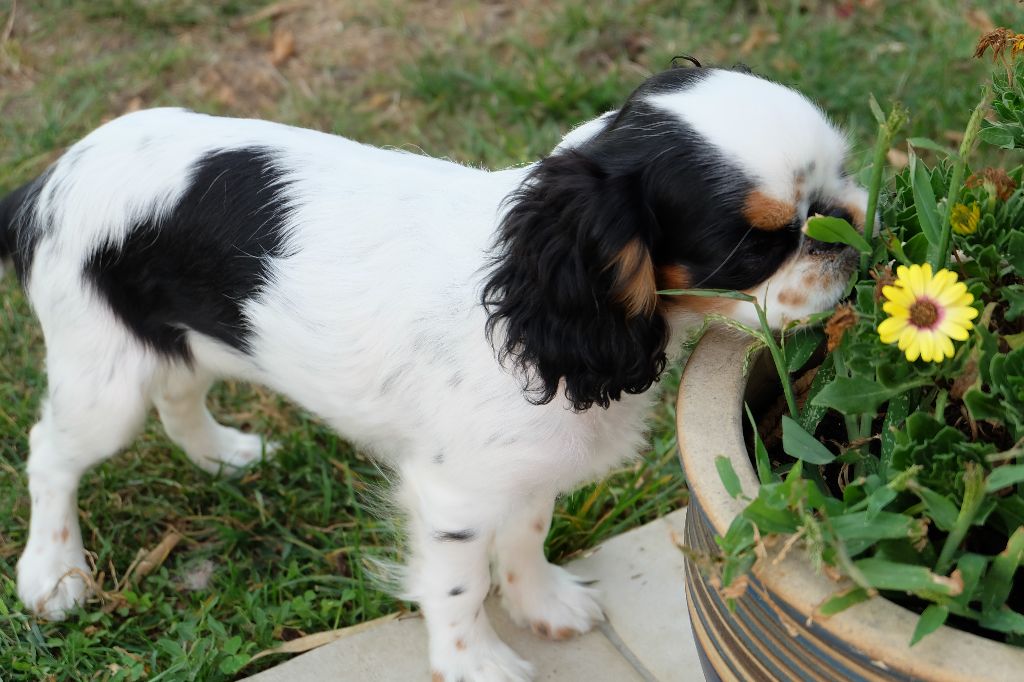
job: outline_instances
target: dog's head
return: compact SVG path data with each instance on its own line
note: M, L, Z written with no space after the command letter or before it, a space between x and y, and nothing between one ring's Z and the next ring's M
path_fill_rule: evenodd
M547 403L562 390L577 410L647 390L664 368L669 329L692 315L714 311L756 326L754 306L734 300L659 296L659 289L718 288L745 291L761 300L773 327L827 308L837 301L857 261L852 250L811 240L800 230L814 214L840 216L862 226L867 194L844 174L846 141L815 105L794 90L744 72L707 68L677 68L651 77L631 95L623 107L575 130L547 157L534 166L520 188L507 198L493 263L482 296L489 313L488 329L504 360L512 358L528 378L531 400Z

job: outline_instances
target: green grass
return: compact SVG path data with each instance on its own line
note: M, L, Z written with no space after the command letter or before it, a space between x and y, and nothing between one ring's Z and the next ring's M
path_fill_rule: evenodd
M675 54L693 54L706 63L745 62L759 72L804 90L851 132L854 171L862 164L875 128L866 104L870 92L883 103L900 98L913 115L905 134L943 138L945 131L958 129L976 99L985 66L969 59L976 30L965 25L963 3L930 1L894 3L754 0L717 3L640 0L490 3L319 2L272 20L242 21L265 4L262 0L80 0L19 2L15 31L0 47L0 188L8 190L39 172L68 145L102 121L136 106L181 105L210 112L267 118L341 133L370 143L417 149L471 164L498 167L530 161L549 150L569 127L619 103L648 71L662 69ZM135 446L86 475L80 490L83 533L109 596L62 624L42 623L27 615L15 595L13 574L29 520L24 471L28 434L43 391L42 338L11 275L0 281L0 679L231 679L246 656L296 636L364 621L405 607L374 586L369 565L374 559L401 559L393 528L368 510L378 502L387 481L372 463L309 416L277 397L244 385L219 386L210 401L223 421L268 434L284 444L278 456L237 480L215 480L193 469L153 422ZM640 461L562 500L547 544L558 560L686 502L686 490L676 463L671 402L676 373L665 379L666 399L654 415L650 449ZM185 537L160 568L136 584L115 589L139 548L153 548L172 527ZM278 29L294 32L298 54L276 69L267 62L272 36ZM996 24L1024 26L1016 2L1005 0L982 5ZM185 583L212 569L207 587L189 590ZM242 670L247 674L282 660L272 656ZM0 4L1 30L11 3ZM854 8L841 18L835 6Z

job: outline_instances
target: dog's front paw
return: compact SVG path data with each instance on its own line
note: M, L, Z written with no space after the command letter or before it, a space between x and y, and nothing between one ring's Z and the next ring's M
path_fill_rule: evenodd
M472 640L456 639L452 647L440 654L436 654L431 658L432 672L432 682L530 682L533 678L533 669L531 664L521 658L494 634Z
M563 568L546 563L545 568L530 575L518 575L510 571L501 576L501 589L502 603L515 623L523 627L529 627L538 635L548 639L563 640L589 631L595 623L605 619L598 601L599 591L588 586Z
M18 594L23 603L39 617L55 621L63 620L69 611L83 604L91 592L91 572L82 555L61 552L36 545L30 542L17 566L17 580Z

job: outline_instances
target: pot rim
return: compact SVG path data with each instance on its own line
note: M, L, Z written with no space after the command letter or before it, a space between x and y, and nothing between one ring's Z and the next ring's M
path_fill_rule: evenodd
M745 501L731 498L720 481L714 461L717 455L729 457L746 497L755 498L759 485L743 439L743 398L747 383L742 360L754 340L730 328L714 327L709 329L692 353L682 375L676 409L678 445L690 492L717 535L722 535L745 507ZM875 662L910 675L943 682L986 681L1011 678L1024 670L1024 650L944 625L911 648L907 646L917 621L918 614L878 596L830 617L813 617L813 623L831 635L853 644ZM794 547L783 561L760 568L757 580L808 621L817 606L838 591L837 584L812 569L802 548ZM701 429L684 430L683 424L704 425ZM804 622L793 623L799 630L806 627Z

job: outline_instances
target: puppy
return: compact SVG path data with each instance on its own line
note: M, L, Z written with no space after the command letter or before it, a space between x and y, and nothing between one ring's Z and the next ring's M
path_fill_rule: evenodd
M603 616L594 590L545 560L543 546L555 498L634 455L643 443L656 382L684 334L711 311L757 325L753 306L738 301L658 295L659 290L685 287L730 288L755 294L775 327L835 303L854 267L848 250L810 240L800 230L809 215L828 214L863 222L866 194L844 174L845 139L813 104L796 92L748 73L712 68L676 68L649 78L616 110L574 129L546 158L526 167L490 172L273 123L212 117L178 109L141 110L105 124L68 150L47 172L0 203L0 243L9 251L45 334L48 390L29 440L30 533L18 567L18 595L37 615L58 620L88 596L75 490L83 472L130 444L154 404L168 435L195 464L211 472L233 472L259 459L268 448L259 437L222 426L208 413L204 399L213 380L229 376L263 384L304 406L398 474L396 497L408 515L410 546L405 595L419 603L428 627L434 680L526 680L532 668L496 636L481 606L495 579L513 621L556 640L586 631Z

